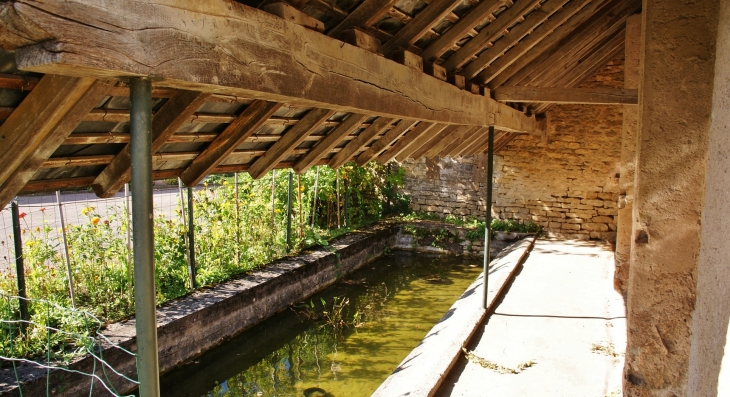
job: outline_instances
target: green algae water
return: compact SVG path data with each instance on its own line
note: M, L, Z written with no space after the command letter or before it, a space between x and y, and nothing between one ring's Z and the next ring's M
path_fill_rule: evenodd
M162 396L261 397L347 397L370 396L445 313L471 283L480 275L478 260L455 257L437 256L395 251L351 274L335 285L305 301L267 320L189 363L176 369L161 378Z

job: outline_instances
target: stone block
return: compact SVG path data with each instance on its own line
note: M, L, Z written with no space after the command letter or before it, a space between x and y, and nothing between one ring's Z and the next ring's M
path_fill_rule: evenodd
M608 225L604 223L585 223L583 224L582 225L582 229L585 230L590 231L605 232L609 230Z

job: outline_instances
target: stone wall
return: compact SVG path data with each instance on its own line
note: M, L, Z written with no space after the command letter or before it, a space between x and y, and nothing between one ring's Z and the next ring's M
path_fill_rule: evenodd
M550 109L551 128L546 142L539 136L525 134L518 136L495 155L494 196L493 217L535 222L543 226L548 235L562 238L615 240L621 147L622 107L602 105L560 105ZM402 164L406 171L403 191L411 196L413 210L442 215L452 215L464 217L483 217L485 209L486 155L455 158L408 160ZM616 60L582 86L587 87L606 86L610 87L623 86L623 61Z

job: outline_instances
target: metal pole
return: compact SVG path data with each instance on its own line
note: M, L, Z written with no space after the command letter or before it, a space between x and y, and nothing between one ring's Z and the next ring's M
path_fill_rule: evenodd
M291 251L292 247L291 242L291 234L292 200L293 196L292 192L293 188L293 174L290 169L288 180L288 189L287 212L287 222L286 235L287 251Z
M302 195L301 178L299 174L297 174L297 193L298 199L299 227L299 238L302 239L303 237L303 229L302 206Z
M64 256L66 266L69 288L69 294L72 304L72 308L76 309L75 302L75 293L72 275L68 245L63 211L62 206L62 202L61 198L60 191L56 191L57 205L61 228L63 248L62 252Z
M339 230L341 225L340 216L340 187L339 172L339 168L336 172L336 192L337 212L337 226Z
M494 126L489 126L488 145L488 157L487 161L488 165L487 174L486 211L485 241L484 244L484 286L483 307L486 311L488 304L488 287L489 265L491 261L490 253L491 241L491 220L492 198L493 170L494 140Z
M315 179L314 192L313 205L312 214L312 218L311 222L312 224L312 228L314 228L315 224L317 209L317 205L318 185L318 181L320 168L317 166Z
M392 212L391 205L391 192L392 188L390 183L391 165L390 161L387 165L386 178L386 213L390 214Z
M137 358L137 365L140 397L160 397L156 313L153 213L152 186L151 127L152 114L151 81L148 77L137 77L130 80L130 99L131 103L130 116L131 177L133 210L132 217L134 228L133 246L134 250L134 276Z
M236 238L236 244L235 249L236 259L236 263L240 263L240 226L239 203L239 181L238 174L236 171L234 174L234 185L235 207L235 216Z
M18 205L16 201L11 202L11 212L13 232L14 242L14 248L18 289L20 316L22 321L29 321L28 308L25 281L21 232ZM27 323L21 323L21 329L25 330Z
M349 219L349 186L348 181L346 178L344 181L345 196L344 194L344 207L343 211L344 217L344 224L345 228L350 226Z
M183 226L184 234L183 232L184 243L186 248L185 252L186 256L186 259L189 263L189 253L187 249L188 245L188 232L185 205L185 199L183 193L183 184L182 180L178 176L178 188L180 200L181 210L181 215Z
M187 204L188 216L187 241L188 242L187 249L189 280L190 289L196 289L196 267L195 252L194 211L193 188L188 186L187 190L187 194L188 206Z
M276 179L275 181L276 169L272 170L272 186L271 199L272 221L272 228L274 227L276 223L275 218L275 189Z
M131 234L132 226L130 216L130 192L129 185L127 182L124 186L125 192L125 207L126 213L125 213L127 224L126 236L127 254L127 276L130 280L133 274L132 261L132 251Z

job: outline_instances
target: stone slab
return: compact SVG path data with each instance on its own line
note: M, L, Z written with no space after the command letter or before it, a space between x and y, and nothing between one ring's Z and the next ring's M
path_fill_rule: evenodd
M535 242L535 236L515 243L507 248L490 264L488 284L488 310L482 309L483 289L483 275L476 279L435 326L429 332L422 341L401 363L379 388L374 392L373 397L395 397L399 396L418 397L432 396L459 356L462 347L465 346L485 316L502 294L505 287L528 256Z

